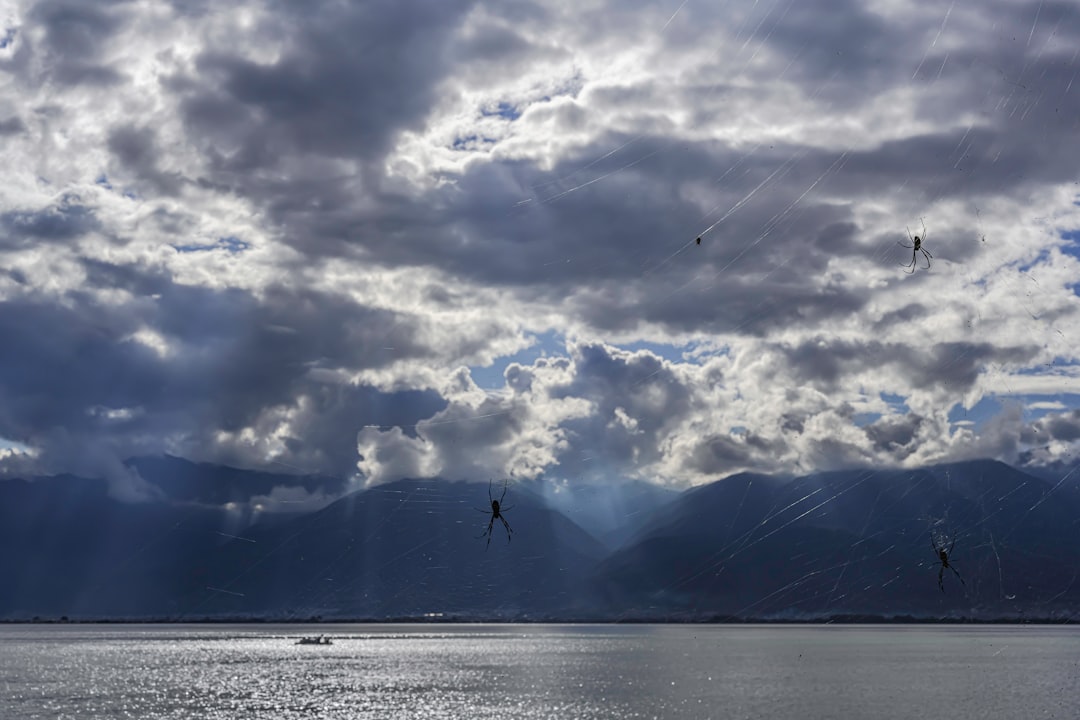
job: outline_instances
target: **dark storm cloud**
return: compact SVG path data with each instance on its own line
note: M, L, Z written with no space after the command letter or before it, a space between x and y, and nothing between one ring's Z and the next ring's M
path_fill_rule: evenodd
M825 436L809 440L807 450L800 458L798 467L810 467L838 469L845 469L865 467L870 463L870 458L856 445L839 438L829 436Z
M733 468L737 468L755 465L754 460L754 449L750 447L739 437L721 435L710 438L703 442L696 445L687 463L689 467L699 472L709 474L729 474Z
M1074 441L1080 439L1080 411L1074 411L1070 413L1057 416L1048 420L1046 424L1046 428L1050 435L1055 439L1067 441Z
M1006 363L1020 365L1031 361L1039 354L1039 349L1035 344L995 345L985 342L940 342L932 345L928 354L921 354L920 359L904 370L915 385L928 387L936 383L954 389L966 390L971 387L989 363Z
M540 357L531 364L511 363L505 371L506 392L487 394L477 401L477 390L465 368L455 373L444 392L449 398L458 395L445 411L418 427L419 441L407 442L396 431L384 426L362 430L357 442L370 480L385 481L390 476L426 471L445 477L468 477L499 471L530 478L547 471L567 478L614 470L628 472L663 461L666 446L690 414L701 409L694 401L695 381L722 382L719 370L692 373L694 378L679 373L676 366L647 351L630 352L598 343L571 345L569 357ZM759 448L757 437L751 443Z
M843 286L820 288L810 275L836 256L872 256L878 249L855 242L856 228L845 209L806 201L797 211L777 222L777 210L792 205L811 184L825 185L839 154L800 148L763 149L751 156L716 144L692 150L668 138L605 136L545 174L526 163L480 163L460 177L452 189L440 189L425 197L412 215L413 227L424 227L423 235L408 236L408 243L380 243L369 250L386 264L426 263L475 282L516 287L518 292L548 302L588 288L587 296L575 302L575 312L599 329L631 329L643 322L657 322L679 330L729 331L736 328L755 335L791 323L815 322L856 312L868 299ZM748 195L746 191L778 172L788 180L753 198L706 238L702 246L685 249L685 243ZM684 197L686 187L707 186L720 210L706 217ZM737 186L716 185L717 168L741 167ZM582 175L573 174L589 161L630 141L628 147ZM409 207L389 203L386 225L406 217ZM575 185L616 170L602 182L574 192ZM538 201L521 206L520 200L531 195ZM552 177L570 178L552 185Z
M0 216L0 249L24 248L40 242L59 243L70 241L100 229L100 224L93 209L82 204L74 197L64 197L56 205L36 211L17 211L5 213Z
M596 174L615 170L637 159L643 162L619 172L585 192L559 194L592 177L592 173L552 185L552 178L571 176L582 165L633 138L615 135L600 138L546 174L527 164L479 164L459 179L460 192L439 189L435 207L445 207L452 219L452 230L473 240L463 252L438 258L438 262L452 262L456 272L476 279L501 278L507 284L540 284L557 286L581 282L587 279L634 278L663 259L652 248L676 241L681 228L672 225L672 217L694 218L700 211L678 197L679 184L707 178L711 167L697 161L675 141L664 138L642 138L594 169ZM511 252L491 253L495 244L510 245ZM523 198L534 197L533 205L515 207ZM444 253L433 243L430 250ZM690 233L688 222L684 234Z
M846 198L848 206L877 201L884 186L912 206L960 192L1000 193L1007 185L1031 193L1074 172L1065 152L1038 168L1018 143L1005 144L992 130L958 130L882 144L874 149L838 153L797 146L758 150L751 156L718 145L689 151L663 138L641 138L581 176L573 173L606 150L634 139L624 136L607 136L567 159L550 173L540 173L526 163L478 163L460 178L452 191L440 190L426 200L416 220L428 229L408 245L386 244L376 251L388 264L426 262L481 283L508 284L539 299L563 297L586 285L590 291L575 310L597 328L627 330L646 320L676 329L738 330L750 334L848 316L862 309L875 291L845 283L823 287L815 280L832 260L883 262L882 246L904 237L904 224L898 224L892 238L866 238L846 207L801 197L810 187ZM931 216L928 229L939 259L971 263L993 249L979 239L976 229L942 239ZM704 239L703 245L668 258L720 213L739 204L751 189L779 170L779 176ZM686 202L681 189L707 183L720 211L706 217ZM948 159L976 156L983 165L969 164L970 173L925 172ZM732 182L716 185L716 168L739 168ZM425 215L436 213L453 218L443 229ZM569 179L546 187L543 194L530 189L561 176ZM604 181L574 191L574 187L613 171ZM529 194L543 202L514 206ZM439 239L451 232L468 243ZM902 251L897 250L884 261L901 260Z
M905 345L875 341L848 341L822 337L808 340L797 345L782 345L780 349L798 379L827 389L835 387L844 377L867 370L884 369L903 378L916 387L943 386L959 392L968 389L977 381L983 367L990 362L1025 362L1035 357L1039 350L1035 346L998 347L988 343L951 342L934 344L927 350Z
M726 434L719 434L704 438L693 445L693 449L686 461L686 467L699 473L716 476L729 474L738 469L751 467L766 468L773 468L776 461L789 447L785 439L780 438L770 439L750 430L743 428L737 432Z
M451 71L444 58L448 42L471 2L460 0L439 3L382 0L360 4L306 3L284 11L277 21L290 34L287 49L276 62L261 65L223 48L201 54L197 63L197 76L173 79L172 86L183 93L182 112L188 130L220 170L244 172L272 168L294 153L376 160L385 153L390 141L401 131L419 125L430 110L435 86Z
M7 136L16 135L26 131L26 127L22 120L17 116L12 116L0 121L0 136Z
M925 317L930 309L919 303L910 303L894 310L884 313L880 320L876 321L873 326L876 331L881 332L886 331L905 324L918 321Z
M813 279L835 258L880 260L880 243L867 242L846 208L801 197L811 187L842 193L852 202L876 199L877 189L899 175L907 178L905 191L925 197L946 194L955 183L945 175L927 176L924 169L960 145L962 130L938 138L928 137L847 154L839 166L840 153L795 146L747 153L715 145L691 149L665 138L640 138L584 175L573 174L589 161L634 139L624 136L603 136L547 174L524 162L476 163L449 189L438 189L416 201L383 193L375 210L356 210L348 186L338 182L314 182L265 186L273 215L303 238L304 250L319 255L338 254L340 238L364 248L368 257L387 265L429 265L478 283L510 286L541 301L570 296L586 285L591 291L575 310L598 329L629 330L648 320L679 330L739 331L758 336L776 328L817 323L858 312L872 293L846 284L822 287ZM744 205L705 239L703 246L669 257L726 209L737 207L751 189L779 170L779 180ZM971 260L987 250L973 232L937 252L942 259ZM718 212L705 218L680 190L695 184L711 186ZM1019 182L1015 162L1010 171L1004 154L990 177L977 176L988 191L1004 182ZM737 183L715 184L717 168L739 167ZM575 184L615 171L602 182L574 192ZM968 139L975 146L983 134L972 130ZM532 205L519 206L522 197L534 196ZM571 178L552 186L552 177Z
M122 82L123 76L112 68L101 65L71 61L64 61L52 70L52 77L58 82L68 85L88 85L105 87Z
M122 289L136 295L149 296L160 292L171 285L172 281L166 272L132 264L117 264L91 258L82 257L79 261L86 275L86 285L90 288L108 288Z
M6 346L20 349L0 358L0 435L52 451L60 439L65 450L106 441L120 456L162 452L166 441L178 442L205 457L258 466L266 460L242 444L222 445L217 433L256 428L270 432L278 429L266 416L276 407L291 408L295 435L283 440L291 452L282 457L301 467L347 475L354 470L356 428L366 422L415 423L446 405L433 392L386 393L319 376L340 368L379 367L392 361L384 346L394 345L394 357L425 354L413 341L413 319L359 306L346 298L307 291L295 292L271 288L262 302L242 290L218 290L174 284L169 277L137 268L85 260L86 286L125 290L136 297L125 305L100 306L88 292L72 292L67 307L30 298L0 302L0 333ZM146 327L156 330L171 348L163 355L130 337ZM50 457L51 462L63 464L63 457Z
M162 172L158 167L159 154L154 131L150 128L125 125L111 129L108 139L108 148L126 169L131 172L140 180L149 184L157 192L163 195L176 195L181 189L182 179L178 174Z
M490 159L470 164L454 181L417 196L392 191L374 165L403 129L420 129L453 62L494 72L508 63L534 61L550 51L525 39L513 24L491 21L454 35L467 5L459 3L420 10L409 4L319 8L279 19L297 23L279 60L261 65L221 47L201 54L196 75L173 77L168 86L179 94L188 135L210 161L211 173L200 182L243 195L262 208L296 248L311 257L354 256L389 267L426 265L482 285L502 285L537 303L569 297L574 312L598 330L632 331L649 322L682 332L738 332L759 337L779 328L811 326L859 312L873 293L846 282L823 287L816 279L836 258L882 263L881 237L867 238L850 210L887 192L892 200L912 208L959 193L1035 192L1074 173L1067 147L1078 142L1060 111L1049 132L1031 142L1017 141L1032 125L1016 118L1074 101L1065 92L1072 67L1052 52L1010 50L1044 86L1042 102L1018 89L1015 107L984 107L985 127L955 127L844 152L794 143L747 150L712 141L687 141L657 129L653 134L598 133L544 172L530 161ZM814 6L749 11L741 26L788 60L802 93L852 108L910 81L927 43L897 44L895 37L937 32L937 14L912 15L902 27L851 2L839 18ZM992 52L974 40L944 65L940 86L952 83L975 105L1003 97ZM302 171L306 157L359 158L365 168L355 176L336 179ZM988 250L972 231L933 249L942 260L973 261ZM704 239L703 246L669 257L724 213L739 208ZM717 210L705 217L687 190L706 187ZM630 103L637 92L659 90L634 86L603 88L618 103ZM1061 35L1072 36L1073 24L1052 6L1045 17ZM953 118L957 110L936 94L923 111ZM150 144L142 134L127 137L132 165ZM580 103L559 108L577 114L579 124L597 112ZM733 102L754 91L730 87ZM818 194L843 197L843 204L818 200ZM930 47L925 64L943 67ZM970 91L970 73L985 83ZM708 9L685 8L694 17ZM936 239L934 217L927 228Z
M77 303L69 307L32 301L9 300L0 304L0 333L7 347L18 347L18 353L4 353L0 362L0 392L4 396L0 418L0 435L15 439L27 440L60 425L75 433L86 431L94 422L87 410L100 406L119 408L140 404L151 398L166 379L155 367L151 350L142 346L116 342L130 327L130 321L102 314L97 308Z
M618 466L653 463L663 455L658 444L668 425L684 418L694 405L694 390L674 372L672 367L660 358L648 352L627 353L601 344L582 344L573 349L574 373L571 383L551 387L550 398L582 398L594 404L589 417L566 420L563 425L571 434L574 449L559 460L562 472L573 474L590 470L589 465L580 458L595 455ZM722 379L718 371L710 380L718 384Z
M1058 413L1051 413L1031 423L1025 427L1021 438L1024 442L1032 444L1042 444L1050 440L1073 442L1080 439L1080 410L1073 410L1068 412Z
M941 198L1037 192L1054 183L1073 178L1075 171L1068 158L1073 149L1080 149L1080 141L1071 136L1068 127L1062 125L1059 132L1018 142L1028 131L1017 128L964 128L888 142L872 151L853 152L835 182L837 188L854 196L866 196L889 184L887 177L905 178L904 188L895 190L911 200L927 203ZM977 245L969 244L967 250L977 250Z
M171 236L187 234L197 223L198 217L188 212L172 210L163 206L157 206L149 215L155 226L164 233Z
M661 358L650 353L628 353L600 344L583 344L576 347L573 354L575 373L572 383L552 388L552 398L577 397L586 398L597 403L598 415L606 422L612 417L617 407L623 408L634 421L636 426L652 436L666 420L684 415L692 404L692 393Z
M529 56L536 50L534 45L513 29L500 24L486 23L475 29L453 48L455 59L464 63L474 62L494 69L505 63L513 63Z
M26 157L46 156L57 177L134 177L141 197L110 219L74 196L44 208L46 199L0 214L0 250L21 250L118 232L101 224L149 217L143 240L168 253L156 232L198 237L172 245L185 254L164 258L194 283L220 247L243 269L249 239L264 262L313 268L332 257L337 276L419 268L418 316L366 308L339 294L261 283L254 258L247 290L182 286L167 272L85 259L86 287L58 290L55 303L30 286L0 306L0 331L20 357L0 360L0 435L33 443L58 460L94 448L96 466L116 469L104 458L159 451L166 437L198 458L259 465L269 454L239 433L285 446L284 461L308 471L352 472L358 426L400 424L398 439L418 460L437 452L454 468L479 467L477 448L568 442L561 470L583 472L582 448L593 447L616 467L665 462L707 473L772 462L805 440L806 461L848 464L877 453L908 458L924 419L887 417L849 435L824 436L813 415L853 422L851 406L807 408L799 397L760 427L708 427L688 445L691 457L670 463L660 442L680 419L703 417L718 400L679 368L648 353L623 353L595 339L615 332L663 343L673 333L702 338L725 332L762 341L730 344L734 359L749 345L787 360L773 381L839 390L850 375L881 370L912 388L970 390L990 365L1031 363L1039 342L1013 338L886 340L889 331L948 312L949 278L963 262L975 268L1003 246L992 227L963 229L963 206L1040 199L1075 178L1080 108L1074 48L1080 45L1080 14L1068 3L1027 2L966 8L927 3L917 12L886 16L859 2L687 4L671 24L655 3L597 5L581 11L525 2L317 2L258 6L243 19L202 0L172 1L187 52L121 43L139 4L43 1L34 5L11 67L45 67L48 77L24 84L38 94L0 125L12 145L43 137ZM507 399L493 392L482 401L455 363L493 340L466 333L454 351L431 348L428 310L473 312L478 293L491 288L507 299L510 334L564 321L578 333L571 357L507 368ZM358 370L379 370L390 384L411 376L404 359L451 378L468 403L426 392L384 393L343 380ZM910 279L894 266L906 225L924 216L937 266ZM111 84L124 107L159 107L146 118L94 112L74 84ZM130 86L108 58L117 47L144 73L153 58L160 86ZM221 207L251 226L208 235L190 232ZM718 369L707 385L749 397L763 389ZM66 134L91 151L76 164L47 143ZM1041 420L1040 432L1072 438L1074 417ZM573 380L529 394L535 378L565 371ZM867 338L843 341L827 335L840 320ZM446 406L445 424L410 428ZM20 286L41 273L5 271ZM884 267L896 276L862 278Z
M901 460L916 449L910 446L925 419L915 414L908 414L903 416L882 418L864 427L863 430L871 441L875 450Z
M484 204L461 211L474 251L460 257L462 273L503 278L506 282L550 284L553 288L603 277L637 280L665 239L691 236L696 209L681 207L675 190L702 177L701 167L732 168L737 160L734 152L696 147L686 151L660 139L644 139L584 177L573 177L561 187L599 176L623 163L657 152L633 168L546 205L517 212L497 228L496 199L509 205L511 194L542 183L524 167L478 167L461 184ZM911 204L970 193L1036 192L1076 174L1071 158L1080 153L1080 135L1068 130L1080 113L1071 111L1080 94L1066 92L1075 75L1074 57L1037 48L1015 50L1015 66L1043 84L1039 94L1007 93L1005 107L984 107L988 127L949 129L848 152L841 170L825 178L818 188L842 194L851 203L878 198L884 187ZM878 257L878 246L858 240L860 230L840 209L804 200L788 222L773 229L760 245L740 257L778 210L790 205L827 170L837 154L795 146L755 154L731 189L716 188L718 205L732 208L748 188L789 159L798 158L762 201L748 205L708 239L708 261L717 271L734 261L728 276L744 276L799 255L798 270L813 273L834 257ZM598 328L627 329L640 320L660 321L676 328L724 328L726 310L741 322L768 297L773 311L744 326L750 331L824 319L858 310L867 299L846 288L824 295L807 281L757 290L729 277L706 289L692 286L665 296L652 285L645 299L623 284L592 296L580 311ZM868 87L882 93L911 78L901 58L908 56L913 70L919 61L914 48L890 41L901 30L855 6L837 19L800 6L761 30L780 49L802 48L808 63L795 62L796 72L815 73L822 83L804 77L803 88L814 93L828 80L828 90L852 103L865 103ZM630 139L606 137L567 160L548 177L559 177ZM946 67L952 73L990 67L996 60L975 41ZM964 262L986 251L973 230L939 251L940 258ZM1060 4L1046 7L1045 23L1062 37L1073 37L1076 23ZM497 257L484 248L483 238L510 238L515 250ZM935 96L923 110L955 118L957 108ZM981 103L986 104L998 79L976 73ZM1021 26L1036 17L1037 3L1009 10ZM1046 113L1039 125L1051 131L1024 142L1038 112ZM970 79L944 73L940 82L971 85ZM940 69L945 58L930 50L926 64ZM684 265L673 263L665 270L685 273ZM686 230L670 220L686 217ZM952 170L926 170L941 167L944 158ZM789 269L786 280L799 279Z
M119 83L124 78L117 70L100 62L102 49L124 24L123 11L131 9L123 2L86 3L69 0L47 0L34 4L30 19L44 29L44 41L41 48L48 60L49 73L53 80L63 85L83 84L105 86Z
M197 18L202 18L207 16L211 11L220 7L219 3L212 0L168 0L169 5L177 15L182 17Z
M434 391L408 390L385 392L366 386L344 386L323 384L309 389L305 393L308 400L297 419L296 426L303 431L286 440L290 457L311 467L327 468L342 476L348 476L356 472L356 436L358 428L378 423L406 428L406 435L413 435L417 423L446 408L447 402Z
M576 310L596 328L626 330L646 320L681 330L741 331L756 335L794 324L815 323L859 311L871 295L846 284L823 288L813 280L833 258L881 260L880 242L866 242L847 208L802 197L809 188L843 194L850 203L876 199L880 188L904 176L904 193L926 199L952 193L957 184L951 176L924 172L960 146L983 149L982 158L996 149L990 132L955 130L944 135L911 139L845 155L799 146L759 150L752 155L717 145L693 148L669 139L605 135L545 173L524 162L475 163L451 188L441 188L417 199L382 193L374 211L356 209L350 186L334 180L261 185L273 216L303 239L303 249L316 255L340 254L344 238L370 258L389 266L429 265L478 283L510 286L539 300L567 297L585 285L592 291ZM970 179L989 193L1005 183L1026 183L1024 169L1034 170L1016 147L1005 152ZM669 257L721 213L742 203L748 191L778 171L779 177L706 237L703 246ZM988 251L973 232L937 251L942 259L971 260ZM718 212L705 218L680 190L698 184L710 186ZM582 175L575 175L582 165L634 139L628 147ZM717 169L739 168L733 182L716 185ZM1059 174L1072 171L1062 155L1054 155ZM603 181L574 191L576 185L611 172ZM518 205L531 195L533 204Z
M801 434L805 429L805 423L807 417L789 413L785 413L781 419L781 429L785 432L796 434Z
M0 268L0 274L1 274L9 278L14 282L20 285L25 285L28 281L26 274L18 269L4 268Z
M764 337L770 332L788 327L812 327L831 318L848 316L859 311L869 299L868 295L838 285L814 290L791 268L782 268L763 281L755 281L754 277L732 277L697 290L692 287L669 297L645 298L637 311L644 319L660 322L671 329L692 332L696 329ZM610 320L593 314L590 308L582 308L583 316L594 317L598 327L605 327Z
M782 11L762 8L764 41L785 56L795 58L788 72L810 91L821 93L825 99L848 106L864 103L870 95L884 92L903 79L907 65L901 60L913 58L913 46L895 42L897 35L909 38L914 31L913 22L900 25L873 12L870 6L858 0L810 0L789 5Z
M1080 19L1072 3L1019 2L982 5L978 14L995 20L983 25L962 14L953 12L944 30L953 35L971 30L958 48L926 47L926 56L919 67L922 44L903 48L896 42L883 42L894 56L885 66L895 71L922 67L913 82L928 90L916 96L916 115L950 129L889 141L871 151L853 153L836 185L857 194L860 187L880 189L886 176L905 178L903 193L929 201L945 197L1038 193L1052 183L1072 181L1076 174L1071 158L1080 153L1080 136L1075 132L1080 114L1080 94L1072 91L1076 78L1076 48L1080 43ZM867 63L845 63L836 80L845 87L852 75L862 73ZM961 113L978 112L978 120L968 128L955 121ZM913 79L895 76L876 89L889 90ZM855 86L851 97L864 101L867 88ZM915 55L908 63L900 62L895 49ZM810 34L828 22L802 26ZM925 29L928 15L919 15Z
M1039 118L1039 124L1050 122L1063 127L1075 121L1080 98L1065 92L1075 72L1074 48L1080 45L1080 19L1072 2L986 2L972 15L951 4L922 3L921 11L884 16L856 0L812 0L784 7L757 5L747 13L746 27L760 23L757 36L784 61L786 75L798 80L801 87L839 108L854 109L900 85L940 83L950 89L948 98L927 94L918 100L917 114L947 124L954 119L958 108L979 108L1003 130L1031 124L1025 109ZM756 69L762 80L772 80L777 68L769 66ZM710 13L708 8L689 8L688 13ZM709 21L698 23L701 32L709 32ZM939 42L943 36L954 41Z

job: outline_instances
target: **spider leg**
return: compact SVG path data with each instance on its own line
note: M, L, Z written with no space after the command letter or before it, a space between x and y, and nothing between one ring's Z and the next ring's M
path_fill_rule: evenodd
M489 498L489 504L494 501L493 500L491 493L492 481L489 477L489 486L488 490Z
M920 249L926 257L927 264L926 269L930 269L931 264L930 259L931 257L927 251Z
M931 545L936 555L938 552L938 547L932 533L931 533L930 537Z
M493 514L491 519L484 534L487 536L487 540L485 550L487 550L490 545L492 533L492 528L495 517Z
M500 514L504 512L508 511L516 507L511 505L511 506L504 507L500 506Z
M499 502L501 506L506 493L508 488L508 481L504 481L504 486L502 494L501 494Z
M490 509L486 509L474 508L477 511L487 515L490 515L492 511Z
M490 536L490 532L491 532L494 520L493 516L489 521L487 528L478 536L476 536L477 539L482 538L486 536Z
M502 522L507 532L508 543L511 539L511 535L513 531L511 527L505 518L500 515L499 518Z
M948 550L948 554L952 554L954 548L956 543L956 538L953 538L953 539L950 546Z
M966 586L966 584L961 576L957 570L951 565L947 566L951 569L960 581L962 585Z
M911 263L906 264L902 264L903 267L910 268L909 273L913 273L915 271L916 263L915 257L915 253L913 251L913 259Z

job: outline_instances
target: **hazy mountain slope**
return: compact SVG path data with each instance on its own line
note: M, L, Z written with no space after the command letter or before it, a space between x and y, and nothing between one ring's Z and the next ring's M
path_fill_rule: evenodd
M309 617L394 617L441 613L474 618L687 617L824 617L842 613L982 617L1072 616L1080 607L1080 474L1039 478L990 460L908 470L829 472L791 479L742 474L679 494L674 500L644 492L624 506L587 490L563 497L586 518L614 517L658 499L655 510L623 528L633 538L614 552L551 506L532 484L513 485L506 497L506 516L516 532L511 543L496 522L490 547L480 535L488 520L488 483L406 480L351 494L313 513L267 516L251 527L244 514L195 503L122 503L107 496L104 482L65 477L0 482L0 618L42 616L202 618L206 616ZM955 545L950 559L965 583L946 570L942 593L932 539ZM174 496L207 498L214 488L185 489L178 474ZM266 487L277 486L273 475L256 479Z
M606 484L591 482L557 484L540 482L527 485L540 495L552 509L563 514L612 549L623 544L637 533L640 529L657 511L680 497L681 492L638 480L625 480Z
M229 514L211 508L175 506L162 503L125 504L106 496L105 482L64 476L28 481L12 480L0 484L0 616L142 614L147 608L164 608L177 591L176 574L198 566L199 559L209 556L228 539L222 533L234 528Z
M440 613L513 617L590 608L581 587L604 551L596 540L529 494L511 492L506 499L506 516L514 530L512 542L507 542L505 529L496 521L490 546L480 536L489 518L476 510L487 506L487 484L405 480L352 494L313 514L271 529L253 528L214 556L204 587L194 586L184 599L186 612L193 614L269 614L299 617L311 615L366 617Z
M833 613L924 614L952 613L974 615L1065 612L1080 605L1080 586L1074 583L1080 563L1079 503L1074 488L1057 487L997 462L979 461L912 471L858 471L817 474L783 483L739 475L689 493L659 516L639 541L607 557L598 570L597 584L610 603L622 607L625 614L647 613L824 615ZM931 533L946 542L957 541L951 560L966 582L964 586L947 570L944 594L937 587L938 562L931 545Z

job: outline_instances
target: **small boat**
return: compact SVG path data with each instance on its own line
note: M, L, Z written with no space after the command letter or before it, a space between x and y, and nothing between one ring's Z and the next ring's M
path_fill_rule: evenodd
M301 645L332 645L332 640L324 635L320 635L318 636L306 636L299 639L296 644Z

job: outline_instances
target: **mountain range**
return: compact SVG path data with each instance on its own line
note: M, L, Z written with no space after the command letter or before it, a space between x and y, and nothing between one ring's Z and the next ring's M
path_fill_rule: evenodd
M912 469L845 470L790 478L743 473L678 493L642 482L573 485L523 480L504 488L492 481L402 480L352 492L335 478L258 473L167 458L139 458L128 463L159 491L156 501L125 503L110 497L103 481L68 476L0 481L0 620L35 618L200 620L209 619L384 619L688 621L727 620L821 620L844 617L994 620L1072 619L1080 607L1080 472L1034 475L992 459ZM319 507L278 505L273 512L257 511L255 499L290 496L283 488L340 498ZM502 504L512 535L496 520L487 538L491 496ZM950 568L943 567L938 550L946 549Z

